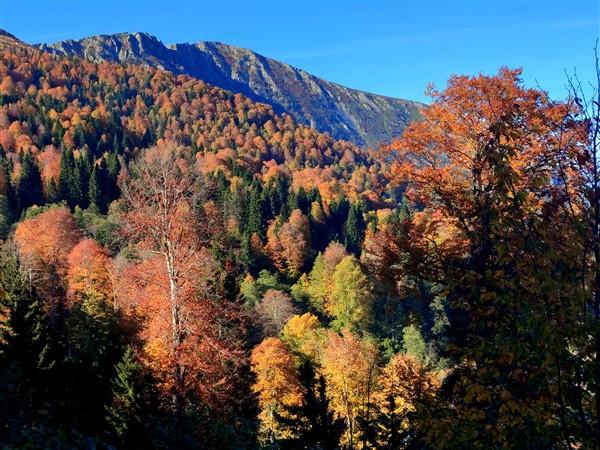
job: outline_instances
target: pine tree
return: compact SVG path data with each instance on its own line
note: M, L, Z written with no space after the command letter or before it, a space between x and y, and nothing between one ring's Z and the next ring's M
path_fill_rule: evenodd
M108 197L105 191L107 184L107 178L106 169L103 167L104 161L100 166L94 165L90 177L88 192L88 197L89 205L95 205L102 214L106 213L108 201Z
M89 154L83 155L76 159L73 186L76 186L77 198L77 205L85 209L88 205L88 194L91 171L91 167L93 163L89 158Z
M265 231L263 223L262 212L263 205L262 204L262 191L259 183L252 183L251 189L250 200L248 206L248 212L246 232L249 236L257 232L264 240L264 235Z
M13 164L11 160L3 156L0 163L0 169L1 175L5 183L5 195L7 200L8 210L8 219L11 224L18 215L18 201L14 186L11 179L11 175L13 168ZM4 154L3 148L1 153Z
M366 229L366 225L363 214L363 207L359 204L353 204L350 208L344 228L345 234L345 244L347 249L357 255L359 256Z
M73 154L71 150L64 150L61 154L59 178L58 188L60 197L61 200L65 200L71 207L75 207L72 192L72 185L73 173L75 165Z
M46 373L54 364L49 358L52 339L49 332L47 320L42 303L21 272L15 255L3 255L0 270L0 309L4 311L0 323L0 399L0 403L3 407L0 411L0 422L17 427L19 432L33 422L44 418L41 417L49 390Z
M47 184L46 187L46 195L47 203L51 204L56 203L60 203L61 199L57 183L54 179L50 179Z
M74 136L75 144L76 144L78 148L82 149L86 144L86 137L83 128L80 122L76 127Z
M144 436L144 415L147 404L144 393L144 375L142 366L137 360L132 349L128 347L124 353L122 359L116 366L116 374L112 384L112 401L107 407L106 421L112 435L117 443L128 449L133 444L138 446L147 439Z
M19 209L23 211L29 207L35 205L43 205L44 201L41 176L40 171L31 153L27 152L21 159L21 174L17 186L17 196Z
M119 141L117 135L117 134L115 131L113 139L112 148L110 152L112 154L118 155L120 152L120 148Z
M0 194L0 239L6 239L10 227L11 219L11 213L9 203L6 195Z
M278 442L282 448L291 449L314 449L333 450L338 449L340 440L344 427L343 420L335 417L329 406L329 401L326 395L325 378L321 375L316 375L314 369L309 362L303 361L299 368L299 380L303 388L304 396L302 405L285 408L286 415L276 415L277 420L282 424L294 430L296 437Z
M121 168L117 152L113 150L113 151L109 153L106 159L106 168L108 172L107 176L106 187L106 193L108 198L108 202L112 201L116 199L120 196L120 190L118 186L118 178Z

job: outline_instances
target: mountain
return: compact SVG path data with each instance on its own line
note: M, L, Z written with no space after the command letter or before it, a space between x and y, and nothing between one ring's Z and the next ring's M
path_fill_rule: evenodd
M146 33L122 33L113 35L100 35L77 40L69 40L39 46L44 50L57 54L84 57L96 62L105 61L144 64L178 73L188 74L214 85L235 92L239 92L254 100L270 104L276 112L287 112L298 121L309 125L323 132L329 132L334 138L352 141L360 145L374 146L398 136L409 121L417 117L423 105L417 102L383 96L348 88L311 75L305 71L266 57L249 50L216 42L201 42L194 44L178 44L166 46L156 38Z
M0 50L7 49L27 48L29 46L18 39L18 38L4 30L0 29Z

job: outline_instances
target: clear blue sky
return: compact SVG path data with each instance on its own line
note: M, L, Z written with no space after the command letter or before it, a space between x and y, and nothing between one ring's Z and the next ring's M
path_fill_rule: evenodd
M557 98L564 96L564 70L577 69L583 79L592 79L593 47L600 33L600 0L532 0L476 1L454 0L439 1L371 0L285 0L275 1L247 0L161 0L154 1L132 0L0 0L0 26L27 42L36 43L125 31L147 31L167 43L214 40L245 47L304 69L318 76L352 87L396 97L425 100L424 91L428 81L442 88L449 75L456 73L494 73L500 66L523 67L526 82L531 85L538 84Z

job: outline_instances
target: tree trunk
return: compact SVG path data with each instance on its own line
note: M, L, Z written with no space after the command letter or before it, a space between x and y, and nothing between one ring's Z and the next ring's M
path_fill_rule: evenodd
M166 265L169 282L169 289L171 312L172 336L173 368L174 389L173 396L173 410L179 418L182 406L183 376L179 358L179 348L181 344L181 337L180 308L178 300L178 288L176 272L174 265L174 259L172 249L169 241L167 244L167 251L165 254Z

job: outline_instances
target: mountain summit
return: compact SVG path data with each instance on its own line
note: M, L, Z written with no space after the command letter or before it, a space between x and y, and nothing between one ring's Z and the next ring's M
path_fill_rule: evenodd
M293 66L265 57L250 50L215 42L201 42L194 44L178 44L166 46L158 39L146 33L121 33L113 35L99 35L77 40L68 40L39 46L44 50L57 54L84 57L96 62L105 61L144 64L178 73L185 73L227 90L243 93L251 99L272 105L277 112L287 112L300 122L310 125L339 139L345 139L361 145L374 146L398 136L409 121L416 117L423 105L417 102L393 98L352 89L321 79Z

